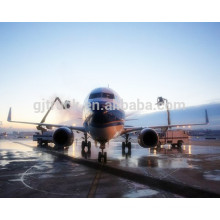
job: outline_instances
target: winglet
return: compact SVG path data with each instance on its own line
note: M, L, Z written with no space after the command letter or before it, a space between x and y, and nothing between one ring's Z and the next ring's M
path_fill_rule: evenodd
M11 122L11 107L9 110L7 121L10 122Z
M209 120L208 116L207 109L205 111L206 123L207 124L209 124Z

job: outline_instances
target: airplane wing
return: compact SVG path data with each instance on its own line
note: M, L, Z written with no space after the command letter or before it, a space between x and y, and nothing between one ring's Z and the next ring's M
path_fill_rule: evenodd
M170 128L176 127L191 126L205 125L209 124L209 120L207 110L205 110L205 123L188 124L182 124L174 125L158 126L142 127L125 127L124 132L123 130L122 135L128 133L133 133L139 131L140 131L145 128L157 129Z
M42 123L28 122L16 121L12 121L11 118L11 108L10 108L7 120L9 122L24 124L36 125L40 126L44 126L48 128L56 127L57 128L63 127L67 127L72 130L83 132L86 132L84 127L70 126L58 124L54 124Z

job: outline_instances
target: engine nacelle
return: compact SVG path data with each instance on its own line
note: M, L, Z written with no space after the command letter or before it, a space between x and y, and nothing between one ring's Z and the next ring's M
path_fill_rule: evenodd
M74 135L72 131L72 130L68 129L70 128L64 127L60 127L62 128L59 128L54 132L53 137L53 141L56 146L65 147L67 147L73 144L74 139Z
M147 128L142 130L138 137L138 142L140 146L144 148L148 148L155 147L158 143L159 137L158 139L158 134L153 129L149 129Z

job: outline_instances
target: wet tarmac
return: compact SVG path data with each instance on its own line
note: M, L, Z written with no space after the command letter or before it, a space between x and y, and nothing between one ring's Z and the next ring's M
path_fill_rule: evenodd
M184 194L179 191L175 193L170 190L166 190L156 184L149 183L138 181L135 175L140 175L137 177L155 178L162 183L189 186L199 190L210 192L220 196L220 146L211 146L190 145L184 146L180 149L172 148L165 146L159 149L144 149L134 142L132 145L132 151L131 155L122 155L121 146L121 142L112 142L107 146L108 158L108 167L117 169L118 174L114 175L110 172L105 172L105 169L94 168L88 164L87 165L69 160L68 158L73 158L97 164L97 155L100 150L93 145L91 155L81 153L80 141L76 141L67 151L61 152L57 155L50 153L53 151L42 148L36 147L36 143L29 140L13 140L15 141L0 140L0 197L4 198L8 197L12 198L19 197L25 198L29 197L33 198L37 197L71 197L75 198L82 197L114 197L118 198L125 197L182 197ZM129 172L134 174L134 179L121 175L120 172ZM69 155L67 158L60 157L59 154Z

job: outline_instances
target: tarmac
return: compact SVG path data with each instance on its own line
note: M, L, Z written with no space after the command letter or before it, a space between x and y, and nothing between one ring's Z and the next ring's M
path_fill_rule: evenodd
M80 140L76 140L72 146L67 150L60 152L54 150L50 148L37 147L35 142L29 140L0 140L0 197L3 198L150 198L166 198L195 197L220 197L220 145L216 144L212 144L208 141L202 140L203 145L199 142L194 141L189 145L185 145L180 149L168 146L163 146L159 149L146 149L142 148L136 143L132 143L132 154L122 155L121 142L112 142L107 146L108 158L107 164L98 164L97 159L99 149L92 144L92 150L91 155L86 153L82 154Z

